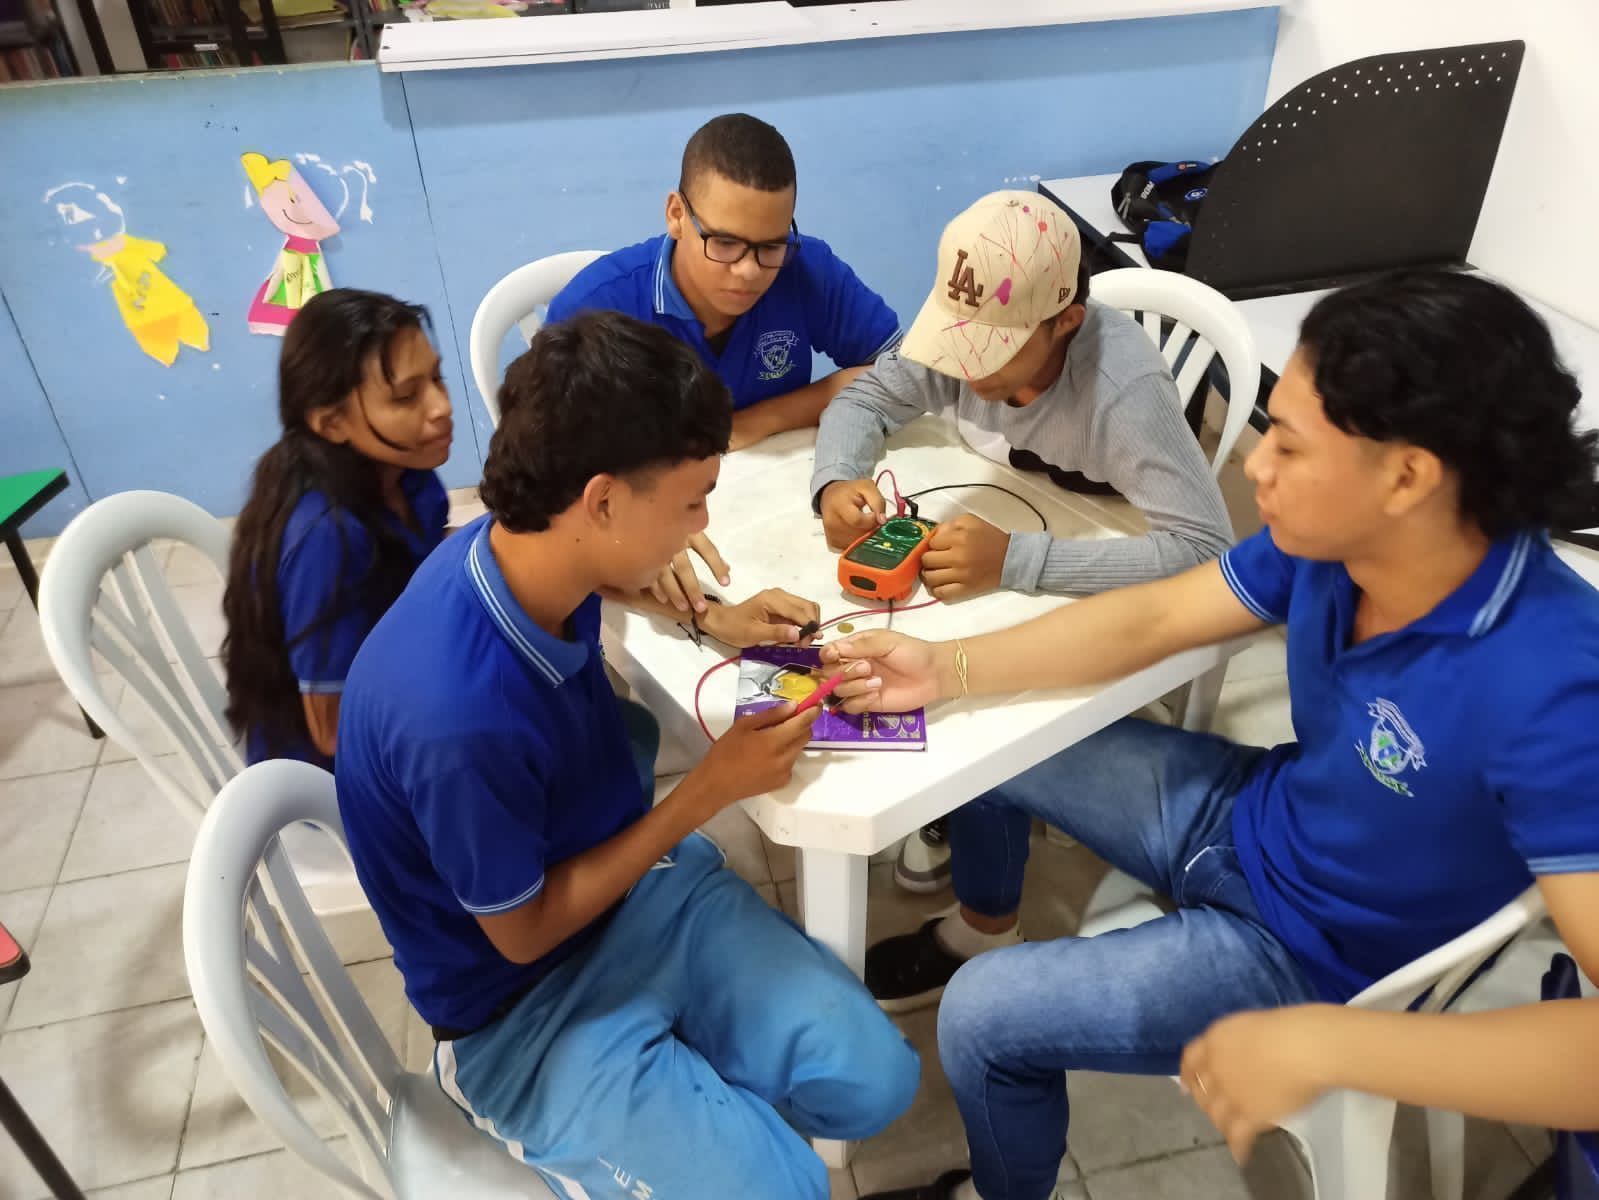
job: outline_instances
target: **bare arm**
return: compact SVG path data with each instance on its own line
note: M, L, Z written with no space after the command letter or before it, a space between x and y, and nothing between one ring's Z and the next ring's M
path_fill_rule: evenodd
M311 742L323 754L329 757L334 756L341 697L340 693L302 693L301 697L304 715Z
M957 642L927 643L890 631L871 631L828 644L821 650L824 662L846 664L847 679L836 692L848 712L903 712L961 694L1011 693L1044 687L1078 686L1116 679L1187 649L1222 642L1263 628L1265 623L1238 600L1224 579L1219 564L1212 562L1176 576L1080 600L1010 629ZM962 648L968 665L964 682L957 664Z
M793 391L760 402L734 413L730 452L739 450L786 431L817 426L823 412L834 397L863 371L864 366L839 370Z
M1409 1104L1466 1112L1488 1119L1568 1129L1599 1129L1599 998L1525 1005L1482 1013L1421 1015L1349 1011L1338 1039L1348 1052L1335 1055L1330 1085L1390 1096ZM1591 981L1599 972L1599 871L1539 877L1538 884L1563 940Z
M820 620L820 609L815 603L778 589L768 589L736 604L712 603L692 617L703 632L728 646L742 648L760 644L810 644L811 637L801 639L799 630ZM629 594L606 590L601 593L606 600L621 604L636 611L682 623L689 619L689 615L645 592Z
M1074 602L1010 629L964 641L971 693L1011 693L1039 687L1078 686L1119 678L1187 649L1221 642L1262 629L1264 624L1240 603L1225 581L1217 563L1211 562L1169 578L1116 590ZM941 657L953 679L953 645L944 644ZM960 694L958 678L946 694Z
M1599 998L1522 1005L1488 1012L1460 1014L1385 1013L1343 1008L1330 1011L1323 1053L1342 1057L1329 1075L1329 1086L1394 1097L1404 1103L1468 1113L1486 1119L1568 1129L1589 1129L1599 1126L1599 1022Z
M496 948L509 961L527 964L545 955L599 917L648 871L665 853L695 829L716 810L701 783L691 774L661 803L621 833L548 870L541 892L525 905L505 913L477 916L480 926Z
M1183 1082L1226 1137L1236 1157L1245 1158L1258 1134L1331 1089L1348 1089L1489 1119L1570 1129L1599 1127L1599 1004L1599 998L1522 1005L1489 1012L1428 1014L1376 1012L1323 1004L1243 1013L1220 1020L1188 1047L1183 1060ZM1599 964L1599 872L1540 876L1538 883L1567 947L1591 980Z

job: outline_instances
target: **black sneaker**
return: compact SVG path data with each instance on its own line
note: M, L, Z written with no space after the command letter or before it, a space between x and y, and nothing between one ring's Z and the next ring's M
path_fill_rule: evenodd
M891 1013L909 1012L937 1002L950 978L967 961L947 950L937 936L936 930L943 917L930 918L916 933L887 938L868 948L865 961L865 983L883 1011Z
M972 1172L962 1169L947 1172L930 1184L909 1188L881 1192L862 1197L861 1200L949 1200L960 1185L970 1178Z

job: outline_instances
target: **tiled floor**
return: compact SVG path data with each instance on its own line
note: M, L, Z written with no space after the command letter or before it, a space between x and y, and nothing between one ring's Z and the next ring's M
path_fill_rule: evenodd
M23 983L0 989L0 1072L86 1189L117 1200L275 1200L333 1194L333 1188L285 1151L239 1100L210 1053L190 998L179 939L182 884L192 830L119 748L92 741L44 655L35 616L9 567L0 570L0 917L31 952L35 969ZM1169 1081L1080 1074L1071 1079L1072 1154L1063 1171L1086 1200L1293 1200L1308 1193L1298 1159L1280 1140L1267 1143L1245 1182L1204 1120ZM923 1086L911 1110L883 1135L859 1147L850 1171L834 1173L835 1198L915 1183L965 1159L964 1135L936 1057L933 1012L904 1017L902 1027L924 1056ZM1283 644L1269 638L1235 661L1221 702L1218 731L1265 745L1288 737ZM425 1059L431 1041L406 1004L386 946L371 920L341 921L334 938L383 1027L413 1067ZM1029 872L1023 919L1034 937L1070 933L1101 868L1085 851L1039 839ZM712 825L736 869L775 904L794 910L793 855L769 843L736 808ZM1471 1200L1499 1200L1528 1172L1538 1138L1483 1125L1471 1137ZM167 565L203 641L213 647L220 635L219 586L204 563L179 552ZM949 898L914 899L895 889L886 863L871 869L871 938L912 929ZM7 1140L0 1136L0 1200L39 1200L45 1191ZM1424 1157L1411 1152L1395 1166L1404 1197L1423 1196ZM333 1121L320 1112L318 1130L334 1135Z

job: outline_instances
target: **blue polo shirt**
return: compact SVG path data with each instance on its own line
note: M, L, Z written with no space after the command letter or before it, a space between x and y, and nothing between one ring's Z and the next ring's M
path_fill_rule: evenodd
M1343 1002L1372 982L1477 924L1544 875L1599 870L1599 594L1559 560L1542 534L1520 534L1495 543L1475 573L1430 613L1401 630L1350 645L1358 593L1342 564L1306 561L1281 553L1266 530L1228 551L1220 564L1235 595L1262 621L1287 624L1289 688L1296 743L1272 749L1236 800L1232 822L1237 852L1263 916L1329 1000Z
M729 388L737 410L798 389L812 381L813 354L820 351L841 369L868 364L900 340L898 320L892 309L819 239L801 235L799 247L755 306L733 323L720 354L713 349L672 275L671 262L675 241L666 234L612 253L590 264L561 291L547 309L550 322L563 320L585 310L613 310L659 325L693 347Z
M549 868L612 837L641 816L648 804L599 648L600 598L592 595L573 613L565 639L537 627L512 597L489 543L490 518L483 517L450 539L426 561L362 646L347 681L341 709L336 775L339 805L357 875L390 941L412 1005L428 1023L471 1031L485 1023L502 1001L534 983L588 940L593 924L533 964L517 965L499 955L475 917L512 911L538 896Z
M286 522L281 540L277 576L278 601L290 665L302 694L340 694L357 651L382 614L356 587L372 563L373 543L369 530L346 511L332 509L322 491L310 490L299 499ZM450 505L447 494L436 473L409 469L399 481L415 521L414 529L389 511L383 516L403 538L417 565L443 540ZM297 758L331 770L332 762L303 735L291 745L276 747L276 757ZM251 730L246 753L251 763L274 756L260 730Z

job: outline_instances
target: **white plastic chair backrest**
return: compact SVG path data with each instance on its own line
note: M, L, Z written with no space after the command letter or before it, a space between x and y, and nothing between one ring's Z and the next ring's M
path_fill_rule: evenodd
M1277 1121L1302 1145L1312 1166L1313 1188L1319 1196L1382 1196L1392 1135L1394 1101L1385 1097L1353 1092L1331 1092L1320 1097L1307 1108ZM1536 883L1512 901L1469 930L1382 978L1348 1001L1349 1007L1386 1011L1440 1012L1456 1002L1483 964L1545 916L1546 908ZM1435 1108L1427 1113L1433 1194L1441 1199L1462 1195L1464 1118ZM1323 1169L1333 1174L1330 1182L1319 1178Z
M520 329L524 343L529 343L543 323L543 310L579 271L608 252L591 250L561 253L535 260L507 274L490 289L474 315L469 338L469 355L474 381L493 425L499 425L498 389L501 377L500 356L504 340L514 325Z
M1389 1011L1406 1011L1424 992L1428 995L1417 1011L1437 1013L1452 1003L1480 966L1547 913L1546 906L1536 883L1505 906L1469 930L1370 985L1347 1003L1351 1007Z
M360 1161L387 1172L392 1111L404 1070L307 902L277 835L287 827L310 821L346 845L332 776L309 763L275 759L248 767L221 790L202 821L187 873L183 913L183 951L193 995L210 1046L246 1103L296 1154L358 1196L383 1196L330 1149L285 1089L266 1054L268 1044L298 1069L330 1106L361 1153Z
M244 765L236 738L225 720L226 690L211 669L158 564L152 542L169 539L195 547L226 577L230 533L216 519L188 500L156 491L129 491L101 499L78 515L56 541L40 576L39 607L44 644L59 675L82 709L118 744L131 752L164 794L197 823L212 797ZM97 653L145 704L174 745L159 748L134 734L125 715L107 699L105 677L95 668ZM160 758L175 747L192 771L193 779L176 776Z
M1176 378L1178 394L1185 400L1193 395L1218 353L1226 367L1228 379L1228 409L1212 464L1213 474L1219 474L1254 409L1261 375L1260 357L1251 330L1238 308L1218 291L1190 277L1151 268L1120 268L1092 276L1089 298L1138 318ZM1170 331L1163 331L1163 317L1174 323Z

